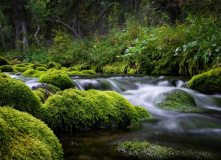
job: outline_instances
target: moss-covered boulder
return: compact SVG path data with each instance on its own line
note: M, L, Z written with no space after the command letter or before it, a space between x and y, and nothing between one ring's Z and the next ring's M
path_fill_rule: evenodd
M14 67L27 67L27 64L15 64Z
M31 67L34 69L37 69L39 67L43 67L47 68L48 66L46 64L42 64L36 63L37 64L33 64Z
M142 120L151 120L155 118L144 108L140 106L134 106L139 116L139 119Z
M38 98L26 84L19 80L10 78L0 78L0 106L2 106L6 105L11 106L16 109L18 110L27 112L37 117L39 116L42 105L39 100Z
M137 141L128 141L120 143L119 143L117 148L119 152L126 156L128 160L129 159L138 159L157 160L187 160L185 159L192 160L219 160L221 157L218 155L208 152L197 151L189 150L177 150L171 147L162 146L158 145L155 145L145 141L141 142Z
M19 72L24 72L30 68L26 67L14 67L15 70Z
M63 153L61 145L57 138L44 122L40 121L29 114L18 111L12 108L6 107L0 107L0 159L8 160L13 159L21 159L26 160L24 159L54 160L63 160Z
M201 92L207 94L214 94L221 93L221 67L218 68L214 69L213 69L207 72L197 75L193 76L191 80L187 83L188 88Z
M201 109L197 107L194 99L190 94L182 90L176 89L170 92L165 94L161 100L161 102L156 104L156 106L165 110L173 111L188 112L196 112L201 111Z
M42 75L48 73L45 71L40 71L32 69L29 69L25 71L22 75L26 77L40 77Z
M0 66L5 65L9 65L9 62L4 58L0 56Z
M49 68L61 69L61 64L54 62L49 62L48 67Z
M2 65L1 67L0 65L0 70L3 72L15 72L15 71L11 65Z
M43 83L51 84L61 89L62 90L69 88L74 88L75 86L74 82L72 81L68 75L64 74L45 74L43 75L39 78L38 82Z
M80 70L76 67L69 67L68 70L71 71L78 71Z
M45 67L37 67L36 70L41 71L47 71L47 68Z
M44 103L48 98L48 97L52 95L52 93L45 89L40 88L38 89L33 91L37 96L42 103Z
M138 114L135 109L133 105L132 105L124 98L119 94L115 92L109 91L104 92L95 90L83 91L78 90L74 89L68 89L57 93L56 95L50 96L44 105L45 111L45 115L43 119L53 130L60 130L89 129L101 127L107 127L120 126L136 124L138 121Z
M12 78L10 76L4 73L0 73L0 78Z
M32 89L35 90L40 89L44 89L54 94L59 91L62 91L57 87L56 86L49 84L43 83L36 86L33 86Z
M84 70L80 72L83 74L95 74L97 73L93 70Z

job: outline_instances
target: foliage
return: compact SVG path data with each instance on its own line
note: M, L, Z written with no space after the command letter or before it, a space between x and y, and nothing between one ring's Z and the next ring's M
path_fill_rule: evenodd
M170 92L165 94L161 100L161 102L157 103L157 105L156 106L165 110L173 111L188 112L198 112L202 110L199 108L197 108L194 98L188 93L182 90L176 89Z
M217 160L220 158L219 156L209 152L191 151L193 150L182 151L176 150L170 147L168 147L157 145L152 144L145 141L141 142L137 141L124 141L126 142L119 143L117 149L119 150L118 151L131 158L147 159L154 160L164 160L168 159L173 160L179 159L183 160L187 159L194 160L199 160L203 159L208 160L212 159Z
M16 109L18 110L27 112L33 115L34 116L38 117L40 113L40 110L42 106L38 98L26 84L19 80L10 78L0 78L0 89L1 87L0 94L0 106L2 106L6 105L11 106Z
M51 84L61 89L62 90L69 88L74 88L75 86L75 85L68 75L64 74L45 74L43 75L39 78L38 82Z
M15 71L11 65L2 65L1 67L0 65L0 70L3 72L15 72Z
M142 120L150 120L155 118L144 108L140 106L134 106L134 107L136 110L139 116L139 119Z
M62 130L67 131L65 130L86 129L91 129L101 127L127 126L136 124L138 121L138 115L134 107L124 98L116 92L108 91L103 92L94 90L84 91L77 90L73 89L68 89L57 93L56 95L50 96L44 105L45 107L45 115L43 119L52 129L57 131Z
M9 160L10 159L29 159L52 160L63 160L63 153L61 145L57 138L51 130L41 121L26 113L18 111L12 108L6 107L0 107L0 151L1 159Z
M217 94L221 93L221 88L220 84L221 78L220 79L221 72L221 68L219 67L220 68L213 69L207 72L205 72L201 74L193 76L191 80L189 81L187 85L189 89L190 88L206 94Z

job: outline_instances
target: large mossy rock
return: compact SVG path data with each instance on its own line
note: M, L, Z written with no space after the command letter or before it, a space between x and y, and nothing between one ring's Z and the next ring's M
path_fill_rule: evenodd
M11 106L16 109L18 110L27 112L33 115L38 117L40 113L40 110L42 106L38 98L26 84L19 80L10 78L0 78L0 106L2 106L6 105Z
M4 73L0 73L0 79L3 78L12 78L10 76Z
M74 89L69 89L62 91L58 92L56 95L50 96L44 105L45 110L45 114L43 120L54 130L61 130L90 129L102 127L125 126L136 124L138 121L139 116L133 105L119 94L115 92L111 91L105 91L105 92L93 90L86 91L82 91Z
M15 72L15 71L11 65L2 65L1 67L0 65L0 70L3 72Z
M197 107L194 99L190 94L182 90L176 89L170 92L165 94L161 100L161 102L156 104L156 106L165 110L172 111L190 112L194 112L202 110L201 109Z
M162 146L153 144L150 143L145 141L141 142L137 141L124 141L126 142L119 143L117 148L120 153L121 153L128 158L125 159L129 159L156 160L188 160L218 160L221 158L220 156L209 152L196 151L190 150L177 150L171 147Z
M9 62L4 58L0 56L0 66L5 65L9 65Z
M74 82L73 82L67 74L45 74L43 75L39 78L38 82L43 83L51 84L61 89L62 90L69 88L74 88L75 86Z
M23 160L27 159L32 160L36 159L41 160L63 160L63 153L61 145L51 129L49 129L47 125L43 122L35 118L29 114L21 112L9 107L0 107L0 159L4 160L19 159Z
M140 106L134 106L139 116L139 119L142 120L151 120L155 118L144 108Z
M187 83L188 88L198 91L202 93L209 94L214 94L221 93L221 67L218 68L214 69L213 69L207 72L197 75L193 76L191 80Z
M46 71L41 71L33 69L29 69L25 71L22 75L26 77L40 77L41 75L46 74Z

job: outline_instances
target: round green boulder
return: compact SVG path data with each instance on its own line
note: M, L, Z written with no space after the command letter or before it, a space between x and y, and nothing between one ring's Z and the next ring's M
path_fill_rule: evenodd
M0 68L1 71L4 72L14 72L15 71L11 65L2 65Z
M38 82L43 83L51 84L61 89L62 90L69 88L74 88L75 86L74 82L73 82L67 74L45 74L43 75L39 78Z
M6 105L11 106L16 109L18 110L27 112L33 115L38 117L40 113L40 110L42 106L38 98L26 84L19 80L10 78L0 78L0 106L2 106Z
M5 65L9 65L9 62L4 58L0 56L0 66Z
M56 137L52 131L44 122L35 118L31 115L27 113L21 112L9 107L0 107L0 155L1 159L7 160L14 159L28 159L51 160L63 160L63 151L61 145Z

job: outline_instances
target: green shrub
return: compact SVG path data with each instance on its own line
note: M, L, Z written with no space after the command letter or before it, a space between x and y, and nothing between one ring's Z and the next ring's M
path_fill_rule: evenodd
M36 86L33 86L32 89L35 90L40 89L44 89L54 94L59 91L62 91L57 87L56 86L49 84L43 83Z
M84 91L77 90L73 89L68 89L57 93L56 95L50 96L44 105L46 109L45 111L45 115L43 119L53 130L61 130L84 129L89 129L101 127L108 127L128 125L135 125L138 121L138 114L135 109L133 105L132 105L124 98L116 92L108 91L103 92L94 90Z
M52 95L52 93L45 89L39 88L38 89L33 91L35 95L36 94L38 98L39 96L39 100L43 103L48 99L48 97Z
M0 66L5 65L9 65L9 62L4 58L0 56Z
M182 90L176 89L177 90L173 90L170 92L165 94L161 100L161 102L156 105L156 106L165 110L173 111L190 112L196 112L201 111L201 109L197 107L194 99L190 94Z
M214 69L213 69L207 72L197 75L193 76L191 80L187 83L188 88L201 92L207 94L214 94L221 93L221 67L218 68Z
M47 68L43 67L37 67L36 70L41 71L47 71Z
M15 72L15 71L11 65L2 65L0 68L1 71L4 72Z
M75 67L69 67L68 70L71 71L79 71L79 69Z
M0 78L0 106L2 106L6 105L11 106L16 109L18 110L27 112L33 115L34 116L38 117L39 113L40 115L40 110L42 106L38 98L26 84L19 80L10 78Z
M139 119L142 120L150 120L155 118L144 108L139 106L134 106L134 107L136 110L139 116Z
M53 62L51 62L48 64L48 68L50 68L61 69L61 64Z
M44 122L41 121L26 113L21 112L9 107L0 107L0 151L1 159L7 160L12 159L29 159L52 160L63 160L63 153L61 145L57 138L54 134L47 126Z
M217 155L209 152L193 151L192 150L182 151L176 150L170 147L168 147L157 145L151 144L145 141L141 142L137 141L127 141L125 142L119 143L117 148L119 152L123 153L123 154L131 159L138 159L159 160L175 160L180 159L184 160L188 159L193 160L217 160L221 157Z
M43 67L47 68L48 66L46 64L42 64L36 63L37 64L33 64L32 67L33 69L37 69L39 67Z
M44 71L40 71L32 69L29 69L25 71L22 75L26 77L40 77L42 75L47 73Z
M14 67L15 70L19 72L24 72L30 68L24 67Z
M83 74L95 74L97 73L93 70L84 70L80 72Z
M10 76L4 73L0 73L0 78L12 78Z
M44 74L46 75L42 75L39 79L38 82L42 83L46 83L51 84L61 89L62 90L69 88L74 88L75 86L75 85L68 75L64 74Z

